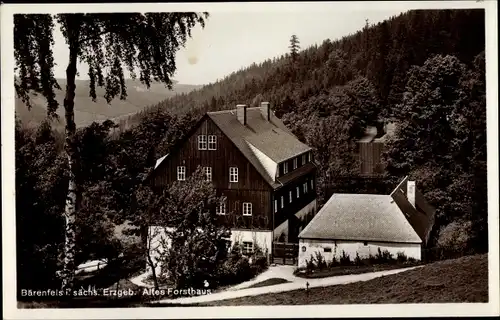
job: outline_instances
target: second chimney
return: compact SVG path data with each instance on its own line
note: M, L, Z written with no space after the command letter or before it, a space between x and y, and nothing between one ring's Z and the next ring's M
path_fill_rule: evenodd
M407 195L408 201L413 205L411 206L416 207L415 202L415 196L416 190L415 181L407 181Z
M236 107L236 112L238 121L244 125L248 124L247 123L247 105L243 104L238 104Z
M268 102L261 102L261 108L260 106L261 112L261 113L267 121L270 121L270 112L271 114L270 103Z

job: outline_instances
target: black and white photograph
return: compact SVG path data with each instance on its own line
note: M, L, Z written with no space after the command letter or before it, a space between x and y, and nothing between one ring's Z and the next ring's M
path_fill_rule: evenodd
M5 319L147 318L400 316L499 315L498 106L497 1L349 1L339 2L20 4L2 4L1 14L3 302Z

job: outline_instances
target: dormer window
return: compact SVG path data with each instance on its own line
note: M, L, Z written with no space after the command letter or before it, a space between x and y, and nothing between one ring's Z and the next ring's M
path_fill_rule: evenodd
M283 174L287 174L288 172L288 164L289 163L285 162L283 164Z

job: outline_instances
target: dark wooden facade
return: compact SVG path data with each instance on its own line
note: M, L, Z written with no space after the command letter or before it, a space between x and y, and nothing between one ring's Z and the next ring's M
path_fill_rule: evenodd
M382 154L384 150L384 142L373 141L371 142L359 142L358 144L360 167L360 176L371 177L378 176L382 174L384 169L382 163Z
M314 171L299 177L276 190L269 185L242 153L208 116L205 116L182 143L157 167L151 181L155 188L167 187L177 180L177 166L184 166L186 170L186 177L193 173L199 166L212 168L212 182L217 191L217 195L226 197L226 214L219 216L220 220L232 228L243 230L273 230L279 224L316 198L316 183ZM217 136L216 150L198 150L198 135L213 135ZM279 207L278 212L274 213L274 199L279 199L283 194L285 198L285 208ZM238 167L238 182L230 182L229 167ZM243 202L252 202L252 216L243 216ZM308 192L304 194L302 185L307 182L308 186ZM293 191L293 202L289 203L289 190ZM300 186L300 195L298 200L296 194L296 186ZM293 163L290 159L289 171L293 171ZM302 157L299 156L298 163L302 166ZM314 183L311 189L311 179Z

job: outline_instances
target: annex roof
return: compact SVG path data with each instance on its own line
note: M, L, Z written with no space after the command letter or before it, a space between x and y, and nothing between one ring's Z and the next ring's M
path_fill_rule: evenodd
M356 194L334 194L305 228L300 234L298 238L315 239L348 240L365 241L395 242L402 243L422 243L421 239L410 224L402 211L390 195Z

